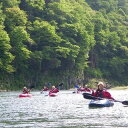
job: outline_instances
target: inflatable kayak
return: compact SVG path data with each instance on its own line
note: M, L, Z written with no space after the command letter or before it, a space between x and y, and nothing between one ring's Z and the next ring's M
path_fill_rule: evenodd
M54 97L58 95L54 93L50 93L49 95L50 97Z
M30 94L20 94L19 97L32 97L32 95Z
M103 100L91 100L89 104L89 107L109 107L114 105L114 102L110 100L106 99L101 99Z

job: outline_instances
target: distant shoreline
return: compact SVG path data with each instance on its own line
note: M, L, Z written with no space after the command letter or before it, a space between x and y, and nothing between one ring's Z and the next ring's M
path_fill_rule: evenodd
M111 88L111 90L128 90L128 86L119 86Z
M7 90L0 90L0 92L7 92Z
M110 90L128 90L128 86L118 86L110 88ZM12 90L0 89L0 92L7 92ZM75 91L75 88L71 88L67 90L74 91Z

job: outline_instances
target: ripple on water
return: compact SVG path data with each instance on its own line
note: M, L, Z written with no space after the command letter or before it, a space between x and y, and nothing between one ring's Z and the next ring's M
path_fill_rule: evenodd
M120 103L115 103L114 107L95 109L90 109L88 106L89 100L84 99L81 94L74 94L70 91L60 91L57 97L53 97L45 96L41 94L38 92L32 92L33 96L34 97L28 98L18 98L19 93L21 92L6 92L2 94L0 94L1 101L0 108L0 128L128 128L128 122L127 124L128 114L127 107L125 107ZM126 91L111 91L112 95L118 100L124 100L128 99L128 95Z

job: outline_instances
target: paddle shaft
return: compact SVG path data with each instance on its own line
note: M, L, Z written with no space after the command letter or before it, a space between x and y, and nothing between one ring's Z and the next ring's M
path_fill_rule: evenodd
M104 98L93 96L92 95L87 93L83 93L84 98L89 99L96 99L101 100L106 99ZM128 105L128 101L122 101L110 99L107 99L113 101L113 102L117 102L121 103L125 105Z

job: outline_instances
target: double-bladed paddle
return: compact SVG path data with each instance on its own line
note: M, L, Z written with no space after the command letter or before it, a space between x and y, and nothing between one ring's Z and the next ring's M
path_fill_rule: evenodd
M27 87L30 94L30 92L34 87L35 89L35 85L28 85Z
M95 99L93 100L97 99L102 100L106 98L104 98L93 96L89 93L83 93L83 97L86 99ZM128 101L123 101L108 99L114 101L115 102L119 102L125 105L128 105Z

